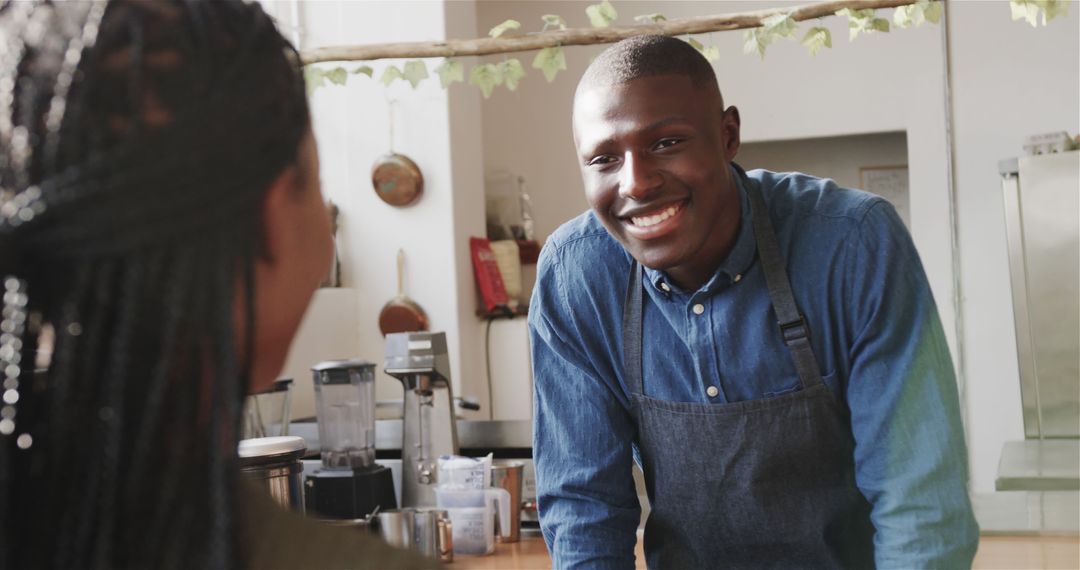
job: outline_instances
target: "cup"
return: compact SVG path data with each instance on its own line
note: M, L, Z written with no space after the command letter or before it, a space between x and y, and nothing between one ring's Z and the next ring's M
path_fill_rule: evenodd
M499 487L507 490L510 496L509 533L498 537L498 542L516 542L520 540L521 513L523 482L524 463L520 461L497 461L492 464L491 471L492 487Z
M414 538L414 546L417 552L430 558L436 558L444 562L451 562L453 557L451 528L452 524L446 510L425 507L416 509L415 515Z
M504 488L494 488L459 490L452 490L436 487L436 495L438 507L447 511L452 525L453 554L480 555L491 554L494 550L495 512L499 513L500 536L508 536L510 532L510 493Z
M414 548L415 509L392 509L379 512L376 517L379 522L379 532L384 541L397 548L410 549Z

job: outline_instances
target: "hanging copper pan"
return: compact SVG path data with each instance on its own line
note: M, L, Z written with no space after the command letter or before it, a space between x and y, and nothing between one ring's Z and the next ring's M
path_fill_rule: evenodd
M379 316L379 323L380 331L384 336L391 333L424 331L428 329L428 317L422 308L415 302L405 295L403 279L404 251L399 249L397 257L398 294L383 307Z
M410 159L402 154L391 153L378 158L372 168L372 182L377 195L385 202L394 206L406 206L416 201L423 192L423 176L417 165Z

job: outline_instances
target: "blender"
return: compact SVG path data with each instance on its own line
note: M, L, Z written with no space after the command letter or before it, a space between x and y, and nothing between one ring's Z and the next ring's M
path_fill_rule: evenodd
M436 506L435 488L437 483L437 458L442 455L457 455L459 451L452 390L450 366L445 332L406 332L386 335L386 355L385 372L401 381L404 389L401 494L403 507Z
M316 401L317 422L321 452L321 466L305 478L305 505L308 512L325 518L344 519L362 519L378 509L383 510L396 508L396 502L391 470L375 463L375 364L355 359L321 362L312 368Z

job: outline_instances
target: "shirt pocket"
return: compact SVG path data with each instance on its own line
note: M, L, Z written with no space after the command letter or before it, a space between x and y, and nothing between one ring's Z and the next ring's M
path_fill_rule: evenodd
M798 391L802 389L800 380L797 375L790 377L785 377L779 381L772 384L767 390L763 391L760 397L762 399L774 398ZM835 374L822 375L823 383L832 390L835 390Z
M783 379L772 386L761 394L762 399L772 398L797 391L802 387L798 377L789 377Z

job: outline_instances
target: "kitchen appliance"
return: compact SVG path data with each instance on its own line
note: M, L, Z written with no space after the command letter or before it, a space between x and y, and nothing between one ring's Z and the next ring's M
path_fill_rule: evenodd
M308 510L322 517L340 519L357 519L365 517L377 508L384 510L397 507L391 470L375 463L375 422L374 363L354 359L321 362L312 368L315 390L318 431L321 450L321 466L305 478L305 503Z
M1080 193L1080 150L1004 161L1000 164L1012 290L1025 439L1080 438L1080 382L1080 289Z
M454 400L451 385L451 374L445 332L411 332L386 335L385 372L401 381L404 390L401 450L402 467L401 480L401 502L404 507L435 506L436 500L434 489L437 482L437 458L441 455L458 455L457 423L454 419Z
M301 512L305 512L303 496L301 489L302 457L307 448L303 438L295 436L279 436L240 440L238 447L238 454L242 474L266 487L273 500L283 507Z
M268 390L247 396L244 408L244 420L242 435L244 439L284 436L289 436L288 430L291 419L291 407L293 378L279 378Z

